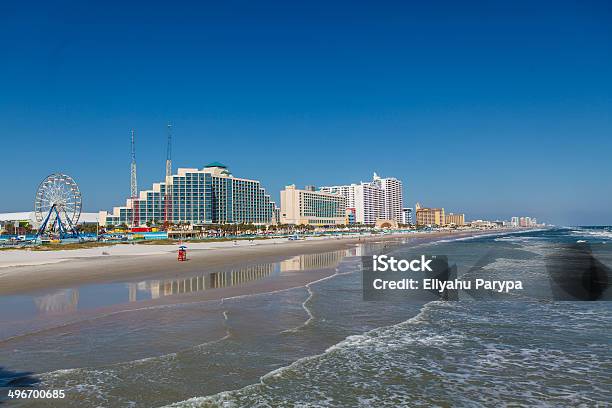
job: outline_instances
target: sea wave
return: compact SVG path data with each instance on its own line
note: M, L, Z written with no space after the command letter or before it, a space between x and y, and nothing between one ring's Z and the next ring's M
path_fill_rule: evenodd
M605 240L612 240L612 227L605 227L600 229L590 228L586 228L572 229L570 232L571 235L578 237L587 237L602 238Z
M489 233L453 238L452 237L448 238L425 243L421 245L433 245L447 243L466 241L477 240L488 238L499 237L494 239L495 241L500 240L506 239L510 240L515 239L519 240L524 239L529 239L533 237L522 237L520 235L537 232L544 231L547 229L529 229L527 230L503 231L497 231Z
M222 392L214 395L203 397L197 397L165 406L165 408L192 407L225 406L229 407L240 406L240 400L242 395L248 396L257 396L262 390L260 389L268 387L270 382L276 379L281 379L288 376L289 372L298 371L309 363L323 358L327 355L352 347L371 346L376 344L375 340L383 330L387 330L388 327L375 329L360 335L349 336L341 342L326 349L323 353L302 358L287 366L276 369L262 376L259 383L253 384L237 390ZM426 304L417 315L394 326L399 326L419 321L423 318L429 304ZM267 402L262 399L257 398L255 406L268 407L277 406L273 401ZM317 405L326 405L323 399L317 399ZM438 337L437 341L445 341ZM421 339L421 341L429 341L426 339Z
M610 317L602 324L601 319L607 305L566 305L528 304L511 311L503 302L430 302L415 317L399 324L376 329L363 334L349 337L318 355L307 357L262 376L259 382L236 390L190 399L172 404L166 407L313 406L361 406L444 405L448 404L478 406L496 405L500 400L512 401L518 405L572 406L597 404L612 401L612 390L602 384L609 384L607 347L610 337L606 329L612 321ZM537 317L547 312L547 319L543 321ZM519 312L525 313L519 320L516 316Z

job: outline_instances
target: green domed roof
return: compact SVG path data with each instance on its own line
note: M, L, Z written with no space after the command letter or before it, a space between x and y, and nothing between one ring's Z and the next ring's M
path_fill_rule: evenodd
M209 168L216 167L227 169L227 166L219 162L212 162L205 166L205 168Z

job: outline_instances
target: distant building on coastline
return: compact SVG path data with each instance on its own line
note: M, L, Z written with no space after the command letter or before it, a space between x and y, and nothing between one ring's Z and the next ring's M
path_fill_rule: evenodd
M518 226L521 227L533 227L537 226L537 219L526 216L527 217L519 217L518 220ZM516 218L518 217L513 217L513 221Z
M99 211L99 224L105 226L125 225L134 226L150 223L161 224L166 221L173 224L186 223L197 225L235 223L269 224L274 223L274 203L259 182L255 180L234 177L225 165L215 161L202 169L192 168L179 168L176 174L166 177L165 182L155 183L151 190L140 191L138 197L128 199L125 206L115 207L111 213Z
M479 220L471 221L470 225L474 227L494 227L517 228L519 227L524 228L531 228L541 226L538 222L536 218L526 216L520 217L511 217L510 221L504 220L487 221Z
M421 206L418 202L415 206L416 218L416 224L419 226L441 226L445 225L445 215L444 208L426 208Z
M325 226L342 225L346 222L346 200L342 195L328 193L321 191L314 191L313 189L303 190L297 189L295 185L290 185L280 192L281 202L281 207L280 216L282 224Z
M413 218L412 213L413 215L413 209L411 208L403 208L402 211L401 223L405 225L412 225L413 223Z
M474 220L469 223L470 226L474 228L485 229L489 229L498 228L500 225L498 223L486 220Z
M372 225L376 224L376 221L382 219L393 220L401 224L403 213L403 185L401 181L395 178L383 178L374 173L372 182L363 182L357 184L330 186L321 187L321 191L328 193L342 196L346 199L347 207L355 209L355 222L361 224Z
M461 226L465 225L465 215L463 214L459 214L449 213L445 215L445 225L450 225Z

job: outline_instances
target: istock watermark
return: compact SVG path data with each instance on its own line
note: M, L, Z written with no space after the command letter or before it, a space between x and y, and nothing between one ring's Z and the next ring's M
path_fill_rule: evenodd
M421 255L421 259L414 259L410 260L402 259L397 259L392 256L390 257L386 255L372 255L373 263L373 270L383 272L390 270L395 272L399 271L403 272L410 271L416 272L423 271L428 271L432 272L430 265L433 259L426 259L425 255Z
M404 299L421 301L428 300L459 300L462 292L473 298L484 298L484 295L517 292L523 291L523 281L519 279L498 279L470 276L457 276L457 269L455 265L450 265L446 256L427 255L423 254L416 257L408 259L385 255L376 255L362 258L363 266L363 292L364 300L391 300ZM480 291L484 292L479 296Z

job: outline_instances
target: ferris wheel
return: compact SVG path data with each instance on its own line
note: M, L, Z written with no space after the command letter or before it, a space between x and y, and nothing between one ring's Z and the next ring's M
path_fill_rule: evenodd
M48 176L41 182L36 193L34 211L36 221L40 224L38 235L47 234L59 236L61 238L69 236L76 237L78 234L76 226L80 216L82 203L81 194L77 184L70 176L64 174L56 173Z

